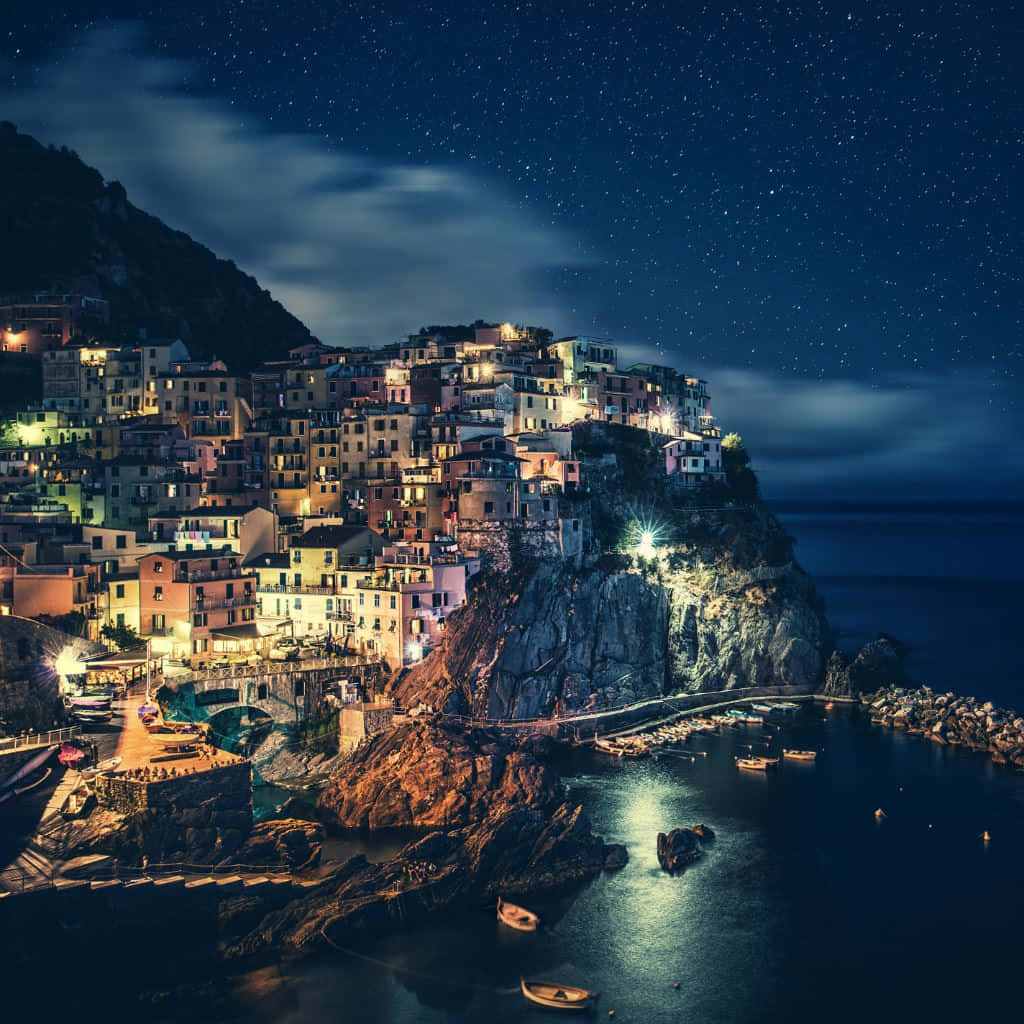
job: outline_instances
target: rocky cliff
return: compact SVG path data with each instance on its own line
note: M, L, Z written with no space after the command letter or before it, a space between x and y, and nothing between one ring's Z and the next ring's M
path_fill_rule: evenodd
M580 520L587 537L581 564L521 558L505 573L485 573L464 608L452 615L444 642L431 656L397 682L397 693L409 704L419 700L450 710L494 718L530 718L592 707L618 705L662 694L785 685L813 689L821 683L832 644L822 605L809 578L795 562L791 539L758 499L739 502L727 487L699 494L674 492L658 466L656 445L635 449L642 431L612 432L606 452L583 462L587 491L562 511ZM657 538L652 548L640 550L637 524L644 524Z
M499 896L532 898L586 881L604 868L622 866L624 850L607 846L593 833L585 810L569 802L556 771L544 761L544 739L516 742L498 732L421 721L403 725L372 740L334 777L321 796L319 810L325 819L339 825L380 827L417 826L432 829L384 864L371 864L361 855L335 867L309 895L264 918L257 927L228 950L231 955L247 955L281 947L297 950L317 946L326 939L341 943L357 932L405 927L439 911L490 903Z

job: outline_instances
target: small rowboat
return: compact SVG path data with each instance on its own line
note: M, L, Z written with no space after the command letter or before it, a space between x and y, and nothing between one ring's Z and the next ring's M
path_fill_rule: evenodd
M553 1009L584 1011L591 1008L598 994L582 988L541 981L529 981L521 978L521 991L525 998L534 1004Z
M788 759L803 761L815 761L817 751L812 750L784 749L783 750L783 756Z
M750 706L753 711L766 714L771 712L776 709L773 705L761 703L752 703Z
M538 915L522 907L512 903L506 902L499 898L497 902L497 918L503 924L518 931L536 931L540 922Z
M82 779L87 782L91 782L101 773L114 771L118 768L122 761L121 756L114 756L100 762L92 768L85 769L81 774Z
M203 740L198 734L184 733L150 733L149 736L152 741L165 748L179 748L197 744Z
M736 757L736 763L737 767L742 769L759 771L763 772L767 770L767 765L763 760L756 758L744 758Z

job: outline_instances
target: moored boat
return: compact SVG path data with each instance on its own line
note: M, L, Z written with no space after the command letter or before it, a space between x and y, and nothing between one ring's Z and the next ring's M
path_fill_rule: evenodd
M787 749L783 748L783 756L788 759L803 761L814 761L818 752L811 750Z
M598 994L579 987L541 981L521 979L521 991L525 998L534 1004L553 1009L583 1011L591 1008Z
M767 764L760 758L748 758L736 757L736 766L741 769L766 772L767 768Z
M540 922L538 915L516 904L504 901L499 897L497 903L497 917L499 921L509 927L519 931L536 931Z
M774 709L787 711L798 710L800 705L798 703L790 701L782 701L784 702L779 702L774 705Z
M776 709L773 705L761 703L752 703L750 706L753 711L766 714L771 712Z

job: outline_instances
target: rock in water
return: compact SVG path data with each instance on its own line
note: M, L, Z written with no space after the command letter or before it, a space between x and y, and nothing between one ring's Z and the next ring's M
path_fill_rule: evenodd
M903 662L907 652L906 648L890 637L882 635L875 640L865 645L852 660L840 651L833 651L828 663L821 692L827 696L851 697L861 693L873 692L884 686L904 686L908 680Z
M236 856L238 862L263 867L279 867L289 870L302 870L314 867L320 863L325 832L322 825L308 821L296 819L278 819L256 824Z
M711 841L715 839L716 835L713 829L707 825L702 823L694 826L692 830L695 835L702 841Z
M697 859L702 852L698 837L692 829L678 828L667 833L659 833L657 839L657 852L659 861L664 870L673 873L680 871Z
M628 862L628 852L626 847L622 844L607 844L604 848L604 857L603 868L607 871L614 871L619 870L624 867Z

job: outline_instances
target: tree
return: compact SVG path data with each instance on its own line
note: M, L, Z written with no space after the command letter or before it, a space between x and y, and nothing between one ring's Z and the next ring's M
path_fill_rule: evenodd
M116 645L119 651L141 645L141 638L131 627L121 624L105 624L101 630L101 636L106 640Z
M725 436L722 441L722 459L727 482L736 497L746 501L753 501L757 499L759 491L756 475L750 467L750 457L740 435L734 432Z

